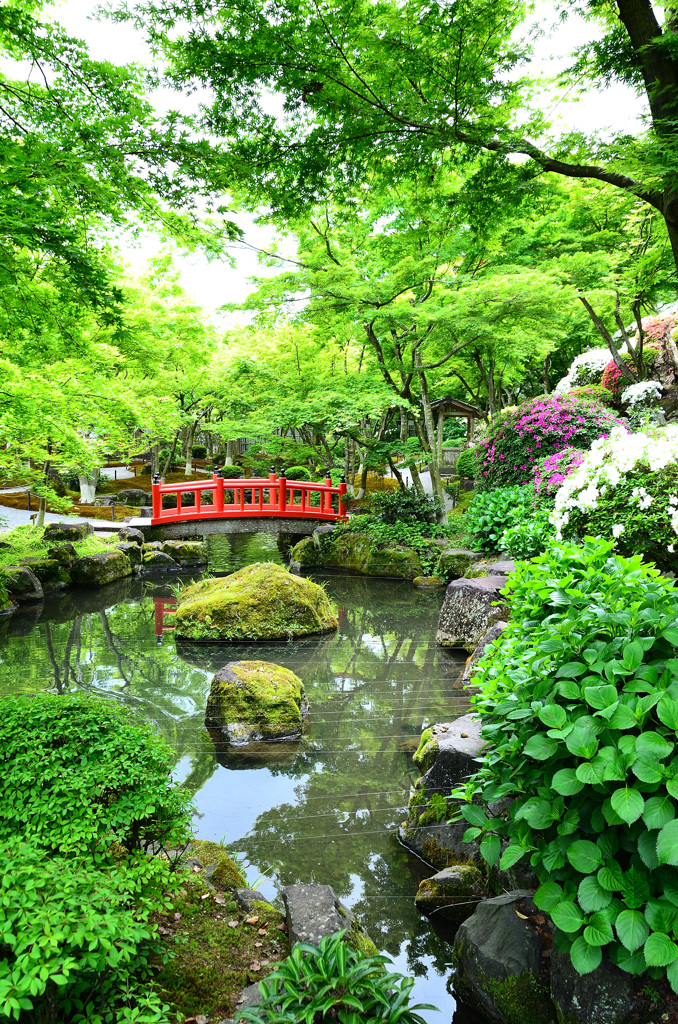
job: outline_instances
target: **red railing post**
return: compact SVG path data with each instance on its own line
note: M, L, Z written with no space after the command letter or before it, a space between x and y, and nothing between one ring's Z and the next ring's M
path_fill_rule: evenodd
M152 483L152 500L153 518L155 519L160 518L162 507L162 499L160 491L160 474L155 474Z
M214 495L213 501L217 512L224 512L224 486L223 471L220 469L213 471Z
M327 491L322 493L321 498L321 513L332 513L332 493L330 489L332 486L331 476L329 472L326 475L325 483L328 489Z
M268 506L273 507L276 503L274 499L275 493L275 488L269 488ZM277 475L276 471L275 466L271 466L271 470L269 475L269 479L271 483L276 483L277 479Z
M339 493L338 510L340 518L345 518L345 509L342 500L347 490L346 478L343 474L340 479L339 488Z
M279 485L279 510L281 514L285 513L287 501L287 482L284 469L280 476Z

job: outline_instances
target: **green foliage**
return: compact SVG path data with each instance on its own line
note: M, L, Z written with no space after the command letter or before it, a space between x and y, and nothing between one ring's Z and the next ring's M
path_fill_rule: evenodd
M344 529L367 534L372 538L373 548L405 546L417 551L425 576L433 575L440 555L440 547L435 543L435 539L447 536L447 527L438 524L440 506L435 499L427 495L421 495L412 489L372 492L370 496L370 514L352 517Z
M511 558L518 559L527 559L537 556L544 551L555 536L555 531L551 521L551 513L545 509L534 509L530 515L505 530L499 542L499 549Z
M383 969L388 960L385 956L364 956L351 948L344 940L344 931L322 939L318 947L305 943L297 943L288 958L259 985L263 1000L261 1006L244 1009L235 1020L249 1024L313 1024L318 1020L335 1020L342 1024L363 1024L367 1021L386 1024L424 1024L424 1019L415 1011L436 1008L425 1004L409 1005L409 995L415 981Z
M464 477L474 479L477 473L477 466L474 448L466 448L461 453L457 461L456 468L456 472L460 477Z
M0 844L0 1018L22 1020L25 1014L37 1010L40 1021L97 1024L116 1022L166 1022L165 1009L152 988L152 972L149 967L149 955L157 945L157 926L152 922L153 915L168 907L168 863L139 855L129 861L109 862L97 870L89 859L78 856L47 856L44 850L16 836Z
M533 495L531 487L510 486L482 492L474 495L465 516L465 528L475 536L475 543L480 549L489 553L493 553L500 549L503 536L506 531L525 522L533 513Z
M191 451L193 458L200 459L204 459L207 454L207 450L206 446L202 445L194 445Z
M482 768L459 795L482 802L462 805L462 814L470 824L466 839L480 838L484 859L506 868L528 855L541 883L534 901L553 918L576 969L585 974L600 964L603 948L620 968L631 973L666 977L678 992L678 758L674 755L678 725L678 596L671 582L636 557L613 556L611 542L588 539L583 548L555 544L544 556L520 565L508 584L512 614L500 647L479 662L473 682L481 689L474 702L483 719L483 736L491 743ZM495 818L487 808L505 797L510 809Z
M95 853L117 842L129 851L146 850L154 844L167 849L187 841L189 798L171 780L172 758L169 750L152 729L135 721L127 710L113 703L80 695L23 694L0 697L0 764L2 779L0 794L0 843L20 834L48 851Z
M395 524L407 519L410 523L429 524L434 524L438 521L440 513L440 507L437 501L430 496L418 493L413 489L400 489L388 491L374 492L370 498L370 510L372 514L378 517L380 521L386 524Z
M314 478L308 468L304 466L292 466L285 470L287 479L303 481L310 481Z
M609 389L600 384L590 384L572 388L568 391L568 395L607 406L612 406L615 400L613 395Z

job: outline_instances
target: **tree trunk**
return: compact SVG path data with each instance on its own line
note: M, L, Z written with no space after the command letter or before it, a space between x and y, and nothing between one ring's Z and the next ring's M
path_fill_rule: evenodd
M45 497L41 495L39 502L39 509L35 523L36 527L43 527L44 524L47 502ZM43 471L43 486L47 485L51 463L51 459L44 462Z
M363 458L359 468L360 480L357 498L360 499L365 497L367 492L367 485L368 467L364 457Z
M428 445L422 445L427 454L433 492L443 509L444 507L444 496L439 461L437 454L438 442L428 390L428 383L425 371L422 369L420 355L417 350L415 361L420 389L426 435ZM423 442L423 437L419 428L418 433Z
M90 504L94 501L99 475L99 468L92 470L89 474L83 473L78 475L80 490L80 498L79 500L81 504Z
M161 474L162 482L165 483L167 475L170 471L180 434L180 430L175 431L174 439L164 467Z
M234 455L239 454L238 441L233 439L227 441L226 448L226 455L224 461L225 465L234 465Z
M155 444L151 446L151 476L153 477L159 474L160 470L159 459L159 445Z
M197 425L197 421L186 428L185 457L185 475L190 476L192 473L192 449L195 432Z

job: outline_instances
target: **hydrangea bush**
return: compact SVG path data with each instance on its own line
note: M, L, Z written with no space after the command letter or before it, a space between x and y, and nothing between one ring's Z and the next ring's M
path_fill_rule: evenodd
M582 463L562 484L555 497L554 524L559 538L594 536L615 539L617 550L622 554L642 553L664 568L675 564L674 550L678 543L678 426L671 425L661 430L650 430L629 434L617 427L608 438L595 441Z
M606 436L619 422L612 413L593 402L565 396L551 395L533 399L506 413L493 424L475 449L479 472L477 480L484 489L518 484L522 485L530 482L534 465L540 459L571 447L587 449L595 439Z
M480 692L472 699L483 720L483 736L489 745L479 772L455 796L462 799L461 812L469 824L463 841L480 840L481 853L488 863L507 868L528 857L541 883L534 900L556 923L556 943L569 952L574 968L585 975L602 962L603 950L618 967L634 975L666 976L673 990L678 993L678 687L678 590L639 558L614 557L610 542L589 539L583 548L555 544L545 556L520 565L507 584L512 614L500 646L481 659L473 680Z

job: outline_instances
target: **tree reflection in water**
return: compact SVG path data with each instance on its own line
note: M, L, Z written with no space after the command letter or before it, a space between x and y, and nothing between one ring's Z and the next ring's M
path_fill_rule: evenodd
M450 950L411 902L420 877L430 872L399 846L396 834L416 771L410 758L423 728L435 720L448 720L467 709L460 681L464 661L435 646L435 630L442 593L415 591L408 582L313 574L337 604L340 624L337 633L298 642L225 645L176 645L171 633L159 633L158 607L170 603L174 594L165 586L136 578L101 590L77 591L50 598L42 605L0 623L0 693L50 689L61 693L76 690L114 697L154 724L176 753L177 774L197 797L199 834L216 840L225 835L232 848L244 854L255 874L266 872L265 892L296 881L330 883L342 900L355 907L377 945L398 959L399 967L423 978L417 997L445 1007L448 1021L453 1003L445 992ZM218 730L209 735L203 720L211 675L227 661L247 658L267 659L290 668L302 678L311 706L307 728L299 743L263 744L254 752L224 747ZM252 557L251 548L240 540L230 568Z

